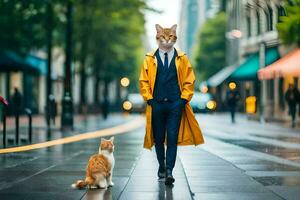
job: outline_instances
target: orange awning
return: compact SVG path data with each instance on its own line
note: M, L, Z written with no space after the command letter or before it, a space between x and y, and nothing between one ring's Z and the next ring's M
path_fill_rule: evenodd
M272 79L280 77L292 76L293 77L300 77L300 48L299 48L290 52L286 55L277 61L270 65L258 71L258 78L261 80L265 80Z

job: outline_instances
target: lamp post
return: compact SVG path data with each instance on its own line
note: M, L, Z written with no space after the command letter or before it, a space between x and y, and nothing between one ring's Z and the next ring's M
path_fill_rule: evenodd
M53 29L53 9L51 0L48 0L47 5L47 48L47 75L46 84L47 88L46 93L46 119L48 128L50 128L50 109L49 104L50 106L50 102L49 98L52 93L52 78L51 76L52 72L51 68L52 62L52 51L53 33L52 35Z
M265 109L267 98L267 84L265 80L259 82L260 88L259 100L260 120L261 123L265 123ZM261 69L265 67L265 58L266 46L265 42L260 42L259 51L259 68Z
M62 129L73 129L73 111L72 90L72 79L71 75L72 49L72 21L73 5L71 0L67 0L67 9L66 16L67 20L66 39L66 54L65 67L64 88L64 94L62 102L62 110L61 123Z

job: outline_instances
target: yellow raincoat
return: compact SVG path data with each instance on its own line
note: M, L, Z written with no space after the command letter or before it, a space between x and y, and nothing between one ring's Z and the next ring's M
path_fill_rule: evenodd
M178 145L196 145L203 144L204 142L203 136L199 126L192 109L188 102L183 111L180 126L178 138ZM176 49L178 55L175 60L176 67L177 71L178 82L180 87L181 93L181 97L189 101L191 100L194 92L194 88L195 76L191 65L186 55L182 52ZM157 69L157 61L153 51L152 53L147 53L142 66L139 79L140 92L145 101L153 98L153 94L156 75ZM150 149L154 144L154 140L152 130L152 107L147 104L146 111L146 133L144 139L144 148Z

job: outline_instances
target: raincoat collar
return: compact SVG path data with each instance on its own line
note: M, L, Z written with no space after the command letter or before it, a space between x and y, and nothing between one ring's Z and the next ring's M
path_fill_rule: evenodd
M176 48L175 49L177 52L177 57L180 57L185 55L185 53L180 50ZM154 51L152 51L146 54L146 56L148 56L155 57L155 53L157 50L157 49Z

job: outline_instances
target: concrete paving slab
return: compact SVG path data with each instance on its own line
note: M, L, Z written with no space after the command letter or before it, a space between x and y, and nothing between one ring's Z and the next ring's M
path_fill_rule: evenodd
M157 173L158 168L158 164L156 158L155 152L153 151L144 150L142 155L139 160L131 176L129 181L121 195L120 199L149 199L153 200L158 199L192 199L186 177L183 170L182 165L179 159L177 159L173 173L174 178L176 179L174 184L172 187L164 185L164 180L158 180Z
M298 177L300 180L300 175L299 171L290 171L292 172L288 171L247 171L246 174L252 177L276 177L280 176L287 177L291 176L292 177Z
M252 199L260 199L261 196L277 199L277 195L276 195L259 183L244 173L244 171L236 167L231 163L223 159L200 148L191 147L187 147L179 152L179 157L185 171L190 189L192 193L196 194L194 199ZM216 168L216 163L221 165ZM214 171L209 167L214 166ZM222 170L224 167L230 170ZM197 164L202 167L198 168L196 166ZM197 159L201 154L202 158ZM206 163L206 165L201 165L201 163ZM194 168L190 169L191 164ZM210 157L207 161L206 157ZM195 156L194 159L191 157Z
M269 193L255 193L255 196L253 193L249 193L243 192L244 193L238 192L222 192L218 193L195 193L194 200L281 200L283 199L279 197Z
M278 177L254 177L254 179L261 183L265 186L295 186L299 187L299 191L300 189L300 178L298 177L289 177L282 176Z
M270 186L266 187L268 188L280 196L284 199L289 200L299 200L300 194L299 186Z

